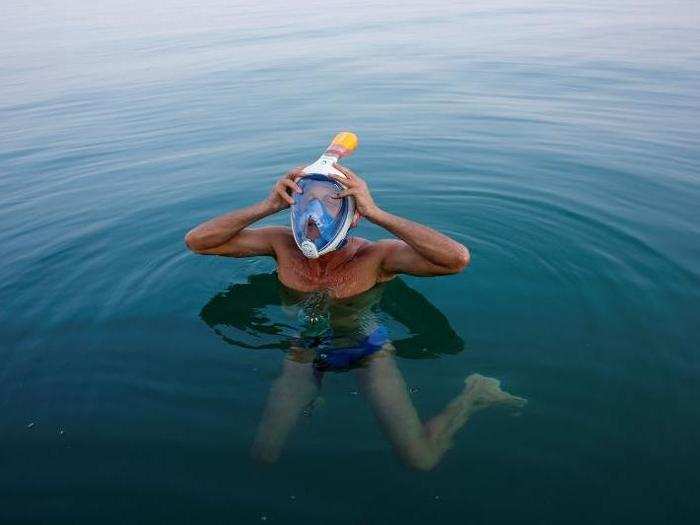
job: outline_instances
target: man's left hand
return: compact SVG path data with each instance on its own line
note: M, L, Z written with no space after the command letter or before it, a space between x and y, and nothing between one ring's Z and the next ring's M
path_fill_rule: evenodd
M370 219L379 209L372 197L366 182L351 170L338 164L334 164L334 167L346 176L333 175L329 175L335 180L347 189L338 193L336 198L341 198L351 196L355 198L356 209L361 215Z

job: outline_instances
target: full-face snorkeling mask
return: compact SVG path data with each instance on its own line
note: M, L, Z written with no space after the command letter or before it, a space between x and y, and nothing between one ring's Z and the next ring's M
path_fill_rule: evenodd
M355 134L348 132L343 132L336 135L331 144L317 161L303 169L304 175L296 181L303 193L294 193L294 203L291 207L291 222L293 234L296 244L307 258L317 258L343 246L355 212L355 200L351 197L336 198L336 194L346 189L329 175L345 176L332 166L340 158L350 155L356 149L358 140Z

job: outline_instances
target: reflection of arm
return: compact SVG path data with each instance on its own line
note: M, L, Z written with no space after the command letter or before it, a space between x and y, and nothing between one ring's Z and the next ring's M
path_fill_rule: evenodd
M280 305L279 282L275 273L265 273L248 277L248 282L234 284L225 291L217 294L204 305L199 315L206 324L215 329L219 326L228 326L247 332L251 330L272 334L277 334L281 330L276 324L270 325L270 320L265 313L266 306Z
M407 338L393 341L399 355L405 357L424 358L446 353L451 354L458 353L464 349L464 340L454 331L445 315L439 310L419 292L405 284L402 279L395 279L388 283L382 297L380 305L381 310L406 327L412 336Z

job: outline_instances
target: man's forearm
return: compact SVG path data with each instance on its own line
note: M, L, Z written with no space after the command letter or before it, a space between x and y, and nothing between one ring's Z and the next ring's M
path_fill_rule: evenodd
M365 216L370 221L387 230L405 242L431 263L441 266L451 266L468 260L469 252L464 245L431 228L387 212L379 208L377 208Z
M277 211L266 201L261 202L242 209L236 210L214 218L201 224L188 232L185 238L187 245L192 249L197 250L210 249L224 244L246 227L265 217L273 214Z

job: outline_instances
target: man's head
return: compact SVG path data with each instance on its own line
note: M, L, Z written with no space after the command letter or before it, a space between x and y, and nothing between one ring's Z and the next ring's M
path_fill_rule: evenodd
M338 182L325 175L311 174L299 178L296 182L303 192L294 195L294 203L291 207L291 218L293 234L297 244L304 255L309 258L315 258L341 247L350 227L356 225L359 219L355 212L354 201L351 197L338 198L338 193L344 189Z

